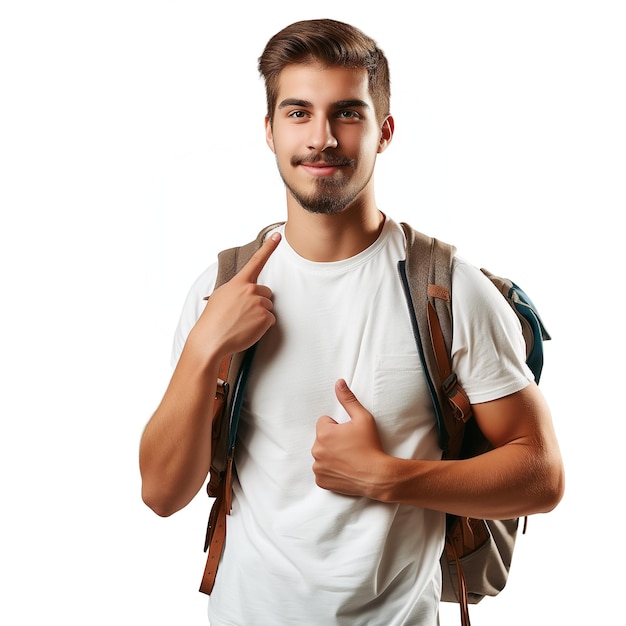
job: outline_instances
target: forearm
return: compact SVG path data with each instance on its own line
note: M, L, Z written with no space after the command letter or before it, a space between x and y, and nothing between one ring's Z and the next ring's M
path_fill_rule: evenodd
M211 420L215 397L215 386L219 361L218 355L206 356L195 350L190 337L182 353L169 385L160 404L147 425L140 444L140 468L142 479L142 496L146 504L160 515L167 516L186 506L201 488L209 472L211 456Z
M563 484L560 458L552 458L549 452L540 450L536 445L520 442L511 443L474 458L465 460L438 461L409 460L387 457L381 463L382 470L373 484L373 497L382 501L404 503L469 517L488 519L503 519L550 511L561 498Z
M263 267L280 241L280 235L274 233L233 278L213 291L202 314L190 332L168 388L160 405L145 429L140 448L140 467L142 478L142 495L145 502L159 515L170 515L188 504L202 486L209 472L211 460L211 429L217 377L220 361L224 356L244 351L256 343L275 322L271 289L256 282Z
M383 449L374 418L344 384L336 386L337 396L351 419L340 425L326 415L319 418L312 452L314 459L313 469L317 484L322 488L348 495L367 497L381 502L406 504L479 519L502 519L549 511L557 505L563 495L564 475L561 457L548 408L536 385L529 385L520 391L496 400L473 405L473 412L479 428L495 449L467 460L416 460L396 458L386 453Z

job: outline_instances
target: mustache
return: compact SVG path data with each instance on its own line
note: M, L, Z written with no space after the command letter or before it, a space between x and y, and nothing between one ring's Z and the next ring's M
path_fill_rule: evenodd
M339 155L329 153L323 154L319 152L315 152L304 156L298 155L293 156L290 161L292 166L296 166L304 164L314 164L319 162L323 162L329 166L348 166L355 167L355 160Z

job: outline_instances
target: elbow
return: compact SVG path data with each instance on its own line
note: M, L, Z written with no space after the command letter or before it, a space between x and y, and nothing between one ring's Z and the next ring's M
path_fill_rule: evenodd
M142 501L155 513L161 517L169 517L180 509L178 508L172 500L155 491L147 489L145 485L142 488Z
M188 479L183 481L175 479L166 472L156 472L148 471L145 466L141 466L141 496L144 503L155 513L161 517L169 517L189 504L200 488L202 483L192 482Z
M180 489L168 485L165 477L160 474L156 476L142 470L141 497L144 503L155 513L161 517L168 517L172 515L182 508L187 502L181 502Z
M558 459L547 465L543 473L540 490L538 489L540 496L538 499L538 512L547 513L555 509L561 501L564 495L565 487L565 478L564 469L561 460Z
M174 481L168 476L161 473L154 475L146 472L142 473L141 496L144 503L155 513L161 517L168 517L179 511L189 504L200 488L196 483Z
M557 482L556 482L554 488L550 491L548 502L548 511L553 510L561 501L564 495L565 489L565 483L564 474L562 471Z
M139 466L141 481L141 497L144 504L160 517L168 517L181 509L179 489L171 483L170 479L166 472L163 472L160 465L155 467L155 463L149 463L147 459L141 456Z

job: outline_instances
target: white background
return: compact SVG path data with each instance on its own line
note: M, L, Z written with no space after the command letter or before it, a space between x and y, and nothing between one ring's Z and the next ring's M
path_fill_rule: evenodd
M378 41L391 62L396 135L390 149L380 157L376 178L379 207L394 217L456 244L465 258L515 279L532 294L552 334L542 386L552 408L567 468L567 493L561 505L550 515L532 517L527 534L518 541L509 585L502 594L471 609L474 625L624 624L621 518L625 410L621 399L624 343L621 312L623 227L617 223L625 207L625 22L619 1L419 2L302 3L281 1L244 4L154 0L4 1L0 9L0 267L1 275L0 622L9 626L57 623L72 626L116 624L200 626L206 624L204 596L196 592L205 560L201 547L209 502L202 492L185 510L164 521L141 503L137 455L140 434L168 382L171 339L187 288L221 248L247 241L265 224L284 217L284 194L263 134L264 94L255 63L267 39L292 20L328 16L354 23ZM457 606L443 606L442 625L458 625Z

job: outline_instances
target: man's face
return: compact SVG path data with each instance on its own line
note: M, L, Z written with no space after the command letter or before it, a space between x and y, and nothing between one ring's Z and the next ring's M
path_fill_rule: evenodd
M326 68L320 65L295 64L286 67L280 74L277 103L272 124L266 119L267 143L275 154L280 174L291 196L305 209L313 213L332 214L339 213L358 199L362 191L370 184L377 153L382 152L391 139L393 121L389 118L379 125L368 88L367 70L336 67Z

